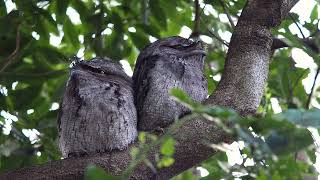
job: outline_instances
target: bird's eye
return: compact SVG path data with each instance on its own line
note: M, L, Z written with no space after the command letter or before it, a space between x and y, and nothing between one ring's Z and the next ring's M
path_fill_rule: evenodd
M189 47L191 45L189 44L182 44L179 46L185 47Z
M106 72L102 70L98 67L93 67L89 65L80 63L79 65L84 69L92 72L102 74L106 74Z
M167 46L174 49L181 50L185 49L185 47L188 47L183 44L178 44L169 46Z
M184 49L190 47L190 44L184 44L184 43L180 45L179 46L180 49Z

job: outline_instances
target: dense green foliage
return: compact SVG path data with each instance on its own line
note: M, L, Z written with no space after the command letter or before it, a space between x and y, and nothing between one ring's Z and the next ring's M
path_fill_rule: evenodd
M80 49L84 50L84 59L89 59L95 56L107 56L116 61L126 60L133 69L139 51L148 44L150 40L179 34L184 26L193 29L194 3L190 0L94 0L14 0L16 8L9 12L5 0L0 0L0 168L0 172L60 159L61 155L57 147L57 136L56 121L58 109L54 108L56 103L60 102L68 75L69 58L77 54ZM259 111L261 117L240 118L232 111L218 108L214 109L195 104L178 89L172 92L177 99L191 107L195 114L207 117L215 117L226 130L245 143L246 147L241 150L244 159L252 159L256 162L255 166L246 166L242 163L231 167L227 164L227 158L221 145L214 145L223 152L199 165L208 170L209 175L203 179L216 179L232 176L232 172L243 172L259 179L300 179L304 174L313 172L311 165L295 160L295 152L304 149L315 163L313 140L306 127L320 128L320 110L304 110L308 103L308 96L301 81L311 73L309 69L296 67L291 55L292 48L288 48L276 51L271 64L268 83ZM245 4L245 0L227 0L221 1L205 0L206 7L201 13L200 33L213 41L207 44L206 75L208 80L209 92L213 91L219 81L215 78L222 74L227 47L212 35L231 34L233 30L229 23L221 20L225 15L224 4L232 18L237 19ZM288 28L296 22L307 30L312 38L317 37L319 21L317 4L311 13L309 22L299 22L298 15L294 14L283 22L279 28L272 30L275 36L282 35L291 46L299 48L312 57L316 64L320 64L319 54L311 47L301 42ZM168 166L174 162L172 158L175 140L168 136L158 139L147 134L141 134L139 138L141 145L141 149L134 149L133 156L140 162L149 163L140 152L142 148L145 152L149 146L144 144L146 138L150 138L156 145L162 143L161 158L158 163L158 167ZM87 179L100 179L107 175L102 171L91 166L87 168ZM276 98L284 112L275 116L271 105L271 98ZM193 174L190 170L178 176L177 179L194 179ZM61 43L57 45L52 43L52 37L61 36ZM318 92L315 88L311 100L317 99ZM29 134L37 134L35 139L28 138ZM233 125L228 128L222 125L226 122ZM81 22L75 22L77 12Z

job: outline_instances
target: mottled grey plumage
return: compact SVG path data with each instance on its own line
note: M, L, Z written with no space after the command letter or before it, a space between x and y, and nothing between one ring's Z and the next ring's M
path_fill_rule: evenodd
M96 58L89 61L81 61L77 63L72 67L69 79L63 99L61 110L58 118L59 136L59 147L64 157L73 156L78 156L84 154L90 154L108 151L115 149L124 149L137 138L137 118L136 109L134 105L133 93L131 80L124 72L120 64L114 63L107 59Z
M203 73L205 52L200 42L196 42L180 37L170 37L154 42L142 51L138 58L133 76L135 96L135 101L138 113L138 129L141 130L150 131L165 127L171 124L175 118L180 116L188 112L187 108L170 98L168 91L175 87L180 88L188 93L190 97L196 101L203 101L207 96L207 83Z

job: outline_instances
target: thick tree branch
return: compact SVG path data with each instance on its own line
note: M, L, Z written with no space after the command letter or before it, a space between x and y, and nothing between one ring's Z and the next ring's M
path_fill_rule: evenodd
M146 165L142 164L138 166L132 175L130 179L148 179L153 176L156 176L156 179L167 179L197 164L213 155L216 151L209 147L208 143L230 142L230 138L228 138L222 129L216 126L212 122L199 118L185 123L175 134L175 139L177 140L175 161L177 162L172 167L160 170L156 175ZM92 163L97 165L118 176L129 164L131 160L130 153L131 148L138 144L137 143L130 146L127 150L121 151L114 151L110 153L100 154L76 158L70 158L58 161L50 162L44 165L35 166L13 171L0 175L0 179L13 179L17 180L21 179L30 179L34 180L39 179L57 179L61 180L66 179L82 179L85 167L89 164ZM154 151L149 155L149 159L154 162Z
M214 94L212 102L221 105L232 108L239 112L240 114L245 115L255 112L260 102L264 89L268 74L269 63L272 53L272 46L273 42L270 29L280 24L282 20L297 1L273 0L249 0L239 19L231 40L224 71L222 78Z
M233 108L237 111L244 115L254 113L260 102L268 73L269 59L270 61L272 50L272 40L270 28L277 26L297 1L298 0L249 0L238 22L231 40L224 73L214 95L207 100L205 104L210 105L215 104ZM175 137L177 141L175 157L175 162L172 166L162 169L156 175L144 163L137 167L132 175L132 179L150 179L150 177L155 177L155 179L168 179L197 164L215 154L215 151L207 146L208 142L213 143L228 142L229 138L223 131L211 122L200 118L196 118L186 123L177 130ZM96 164L115 174L120 174L122 170L126 168L130 162L130 150L136 143L124 151L116 151L109 153L99 155L75 158L71 158L59 161L50 162L44 165L36 166L8 172L0 175L0 179L82 179L84 169L88 163L92 163ZM154 154L150 154L151 161Z

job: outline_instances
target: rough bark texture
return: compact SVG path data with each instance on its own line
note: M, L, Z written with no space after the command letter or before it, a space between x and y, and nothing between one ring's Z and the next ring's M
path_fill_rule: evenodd
M206 99L208 93L207 90L207 82L203 72L204 70L204 62L205 52L200 42L196 42L180 37L171 37L156 41L143 50L140 54L136 63L136 67L133 76L135 95L136 93L136 105L138 113L138 130L143 130L150 131L166 127L172 123L174 119L186 113L188 109L171 98L168 91L172 88L180 88L185 91L190 97L196 101L201 102Z
M102 152L110 151L114 149L124 149L137 138L137 116L136 109L134 105L132 85L131 79L124 72L120 64L113 63L109 60L97 58L89 61L82 61L77 63L71 69L70 78L67 85L58 119L59 135L59 144L63 157L91 154Z
M280 24L282 20L297 1L282 0L249 0L239 19L238 23L232 36L225 66L224 72L212 99L211 103L217 104L233 108L242 115L250 114L255 112L260 102L265 87L265 82L268 76L269 61L272 54L272 46L273 42L270 29Z
M231 41L223 77L214 95L208 99L205 103L209 105L216 104L233 108L243 114L248 114L255 111L260 101L268 71L268 63L270 59L272 42L269 29L270 28L279 24L281 20L288 12L298 0L249 0L242 14L236 27ZM229 140L224 132L212 123L201 119L194 119L185 124L177 130L176 137L178 143L176 146L175 163L171 166L161 170L156 174L156 179L165 179L173 176L181 172L214 155L215 151L207 147L207 142L212 142L216 143ZM103 167L111 173L118 174L130 163L130 148L124 151L116 151L104 154L77 158L72 158L59 161L50 162L44 165L36 166L8 172L0 175L0 179L82 179L84 167L89 163L94 163ZM154 175L148 167L142 164L137 168L132 176L132 179L149 179Z

